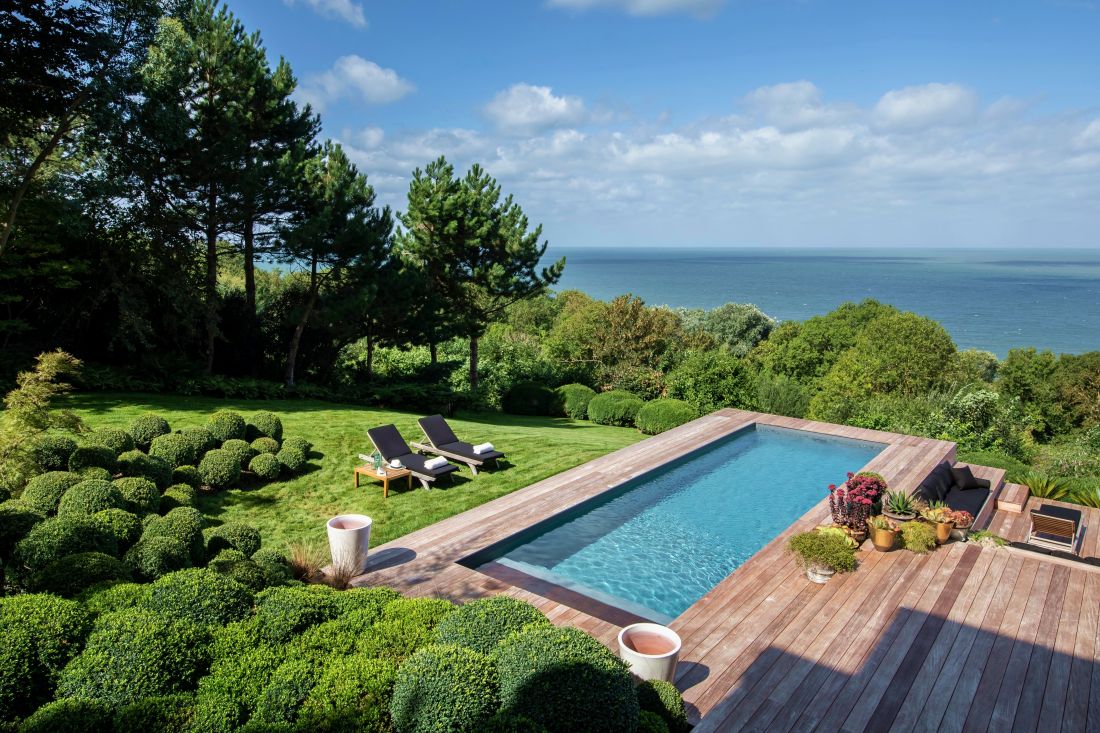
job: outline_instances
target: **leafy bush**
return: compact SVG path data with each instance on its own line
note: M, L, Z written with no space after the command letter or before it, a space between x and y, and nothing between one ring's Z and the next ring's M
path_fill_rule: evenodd
M192 562L196 565L201 565L205 559L205 540L202 532L205 520L201 512L193 508L187 507L180 507L170 511L162 517L151 517L147 523L141 540L159 536L172 538L182 543L187 549Z
M265 572L259 565L237 550L225 549L218 554L206 565L209 569L242 585L253 591L261 591L267 584L267 576Z
M635 424L641 432L650 435L659 434L695 419L698 415L697 411L691 404L677 399L665 398L646 403L639 411L635 420Z
M201 455L218 446L215 438L205 426L193 426L180 429L178 433L191 443L197 460Z
M149 609L174 618L186 619L204 626L224 625L244 618L250 614L254 595L244 586L224 576L206 569L192 568L167 574L152 583L146 605Z
M178 507L192 507L196 499L196 490L187 484L176 484L168 488L160 498L160 503L159 512L165 513Z
M1071 488L1069 482L1064 479L1047 475L1039 471L1030 471L1018 478L1018 482L1028 487L1032 496L1053 500L1065 500L1070 494Z
M51 687L36 679L43 675L36 657L35 642L28 632L18 627L11 626L0 629L0 718L5 721L25 715L43 702L51 697Z
M807 388L793 378L783 374L777 374L763 369L755 376L755 409L767 413L799 418L804 417L809 407L811 395Z
M116 428L104 428L95 431L88 442L105 446L112 450L116 456L120 454L134 449L135 445L134 441L130 434L124 430Z
M238 726L256 710L264 690L272 676L285 659L285 654L282 648L263 645L254 646L250 644L216 657L209 675L200 679L193 731L238 730Z
M74 516L89 517L96 512L108 509L126 507L126 502L118 488L109 481L89 480L80 482L66 491L59 502L58 511L58 516Z
M115 480L114 484L119 490L125 501L127 509L137 515L141 516L159 511L161 495L154 482L147 478L139 477L129 477Z
M100 700L115 706L129 704L148 697L167 695L190 690L209 664L209 633L189 620L180 620L142 609L129 609L101 617L87 641L84 651L62 670L58 686L58 696Z
M276 456L281 465L288 473L295 474L301 472L305 467L307 460L307 454L295 447L284 444Z
M214 449L205 454L199 464L198 469L202 484L217 489L227 488L238 482L240 477L240 461L238 456L230 452L218 449Z
M126 552L124 560L138 578L147 581L154 580L168 573L192 566L191 555L187 544L175 537L167 536L152 536L142 538Z
M802 567L823 567L830 568L837 572L850 572L856 568L855 550L843 533L808 531L796 534L789 538L788 547Z
M177 485L181 484L189 486L193 488L199 488L202 482L197 467L188 465L175 468L172 473L172 484Z
M141 521L136 515L125 510L115 508L99 511L92 515L91 520L104 532L114 537L121 553L139 539L143 528Z
M69 457L68 467L70 471L78 473L88 468L102 468L110 472L116 470L117 465L116 458L117 454L104 445L88 444L77 447Z
M43 435L33 441L30 448L30 458L40 471L63 471L67 468L70 457L77 447L76 441L66 436L58 435Z
M249 461L255 454L249 443L243 440L231 439L224 442L221 447L222 450L235 456L238 460L239 465L243 468L247 466Z
M194 712L195 696L191 693L180 693L172 695L161 696L143 699L120 708L114 716L114 733L175 733L189 729Z
M502 397L502 408L505 413L524 415L548 415L553 412L556 400L556 394L553 390L541 383L535 382L521 382L512 386Z
M45 515L37 510L29 504L20 500L8 500L0 504L0 555L6 556L13 550L17 543L25 537L35 525L45 519Z
M195 463L200 454L196 447L196 442L191 438L180 433L171 433L158 436L152 441L149 451L150 455L164 460L174 468Z
M472 601L460 606L441 621L436 628L436 638L439 643L462 646L486 654L491 653L499 643L510 634L532 626L550 626L549 622L540 610L523 601L502 595Z
M389 587L353 587L334 595L334 600L338 603L340 615L352 613L366 613L372 623L381 619L385 608L388 604L403 597L399 593ZM257 559L255 554L252 559Z
M308 458L312 450L312 443L305 439L298 437L289 437L282 441L281 448L290 448L300 451Z
M282 585L293 578L289 561L283 553L271 548L260 548L251 558L260 568L264 574L266 586Z
M284 643L311 626L330 620L339 613L339 606L329 595L310 591L303 588L277 587L264 590L256 596L256 612L254 618L258 635L269 643Z
M136 446L143 450L148 450L154 438L171 432L169 424L164 418L151 413L147 413L136 418L129 424L127 431L133 439Z
M282 664L272 673L257 705L256 716L260 721L271 724L292 724L296 722L299 710L317 681L322 671L315 659L290 658Z
M690 729L683 699L678 689L670 683L662 680L651 680L640 683L636 688L636 692L639 704L641 710L659 715L666 725L671 733L683 733Z
M900 533L903 546L909 551L919 554L925 554L936 547L936 531L934 525L921 521L909 521L901 524Z
M49 518L34 525L22 540L17 543L15 552L18 562L31 571L36 571L65 556L85 552L101 552L113 556L118 554L117 541L87 516L65 516Z
M139 451L131 451L121 454L118 458L119 471L126 477L141 477L146 478L154 482L158 488L165 488L172 483L173 469L169 463L161 458L148 455Z
M520 716L504 713L498 713L483 724L478 733L550 733L546 728Z
M664 720L658 714L643 710L639 714L639 718L638 733L670 733L670 729Z
M356 648L359 652L378 658L388 659L400 664L419 649L432 644L434 640L431 628L413 619L386 619L369 625L365 631L352 633ZM345 627L353 628L356 623L366 624L370 616L365 612L355 612L330 623L344 622Z
M250 417L246 426L246 432L249 440L253 441L259 438L270 438L277 442L282 440L283 426L280 418L272 412L262 411L256 413Z
M596 392L587 385L575 383L561 386L556 389L558 413L574 419L586 419L588 415L588 409L591 399L596 396Z
M552 730L633 733L637 727L639 708L632 678L626 665L595 639L574 628L535 628L511 636L499 645L496 653L501 683L501 712L525 717Z
M78 597L88 611L98 615L102 615L143 605L148 596L149 586L145 584L122 582L105 582L85 589Z
M633 425L638 412L644 403L641 399L628 392L620 390L614 390L596 395L588 404L588 416L590 420L599 424L622 426L628 426Z
M754 391L750 373L741 360L727 352L716 351L690 353L667 377L668 396L688 402L704 415L725 407L746 407L751 404Z
M32 477L24 488L21 496L22 500L43 514L55 514L62 496L68 489L80 483L81 479L77 474L65 471L52 471Z
M283 465L280 460L275 454L262 452L252 458L248 465L248 469L259 478L266 481L274 480L278 478L282 470Z
M440 622L456 610L454 604L445 599L433 598L405 598L401 597L388 603L383 607L382 616L384 620L406 620L411 621L430 629L436 628Z
M124 563L116 558L99 552L86 552L66 556L54 561L32 576L29 586L35 591L55 594L64 597L75 596L90 586L109 581L126 581L130 579L130 570Z
M423 733L442 730L476 730L496 712L499 705L500 681L496 667L490 657L467 648L451 645L428 646L418 651L405 662L398 671L391 707L394 726L398 733Z
M276 454L281 446L278 441L269 437L259 437L252 441L250 445L253 451L257 454Z
M240 522L227 522L214 528L210 533L206 546L207 556L212 557L218 554L222 549L235 549L247 556L251 556L260 549L261 539L260 531L250 525Z
M112 729L112 713L109 706L98 700L82 699L64 699L48 703L37 710L19 726L19 733L100 733Z
M231 439L244 439L246 435L246 424L244 418L237 413L226 410L221 410L212 414L208 419L206 427L215 440L219 444Z
M349 733L387 733L391 731L389 706L396 674L394 663L361 655L331 657L304 701L298 715L298 726L300 730Z

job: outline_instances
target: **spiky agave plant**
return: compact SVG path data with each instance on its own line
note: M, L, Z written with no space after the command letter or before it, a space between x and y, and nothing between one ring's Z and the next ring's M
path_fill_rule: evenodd
M1070 486L1066 480L1037 471L1031 471L1020 478L1019 482L1028 487L1032 496L1052 500L1064 500L1070 495Z

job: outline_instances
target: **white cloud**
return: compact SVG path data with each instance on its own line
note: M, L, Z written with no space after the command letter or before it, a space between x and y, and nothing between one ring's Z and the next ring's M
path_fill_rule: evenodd
M576 10L587 10L595 8L608 8L622 10L632 15L649 16L683 12L699 16L707 16L713 14L724 4L724 0L549 0L548 4L553 7L558 7Z
M326 105L343 98L354 98L373 104L383 104L395 101L415 90L415 86L401 77L392 69L384 68L373 62L356 55L349 55L338 58L330 70L306 78L301 87L300 93L304 100L310 103L317 109L322 110Z
M784 128L797 128L839 122L851 116L856 111L853 105L827 105L823 102L821 91L811 82L804 80L794 82L784 83L756 88L743 98L742 103L750 113L757 118Z
M550 87L518 83L497 94L484 108L485 113L500 129L518 132L529 132L576 124L584 120L586 113L584 102L578 97L554 95Z
M285 4L292 6L299 2L303 2L319 14L328 18L343 20L355 27L364 28L368 25L362 5L351 0L284 0Z
M947 124L956 124L972 118L978 107L978 96L971 90L956 84L931 83L925 85L908 87L888 92L881 97L874 109L876 121L885 128L912 129Z
M1100 118L1091 121L1075 138L1075 142L1078 147L1087 148L1100 147Z

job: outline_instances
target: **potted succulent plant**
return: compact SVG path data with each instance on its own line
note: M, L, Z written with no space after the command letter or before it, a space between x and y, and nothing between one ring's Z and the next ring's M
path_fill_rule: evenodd
M882 552L887 552L893 550L896 544L899 530L897 523L888 517L882 515L878 515L871 518L868 523L871 541L876 550Z
M902 523L914 520L922 507L921 502L904 491L897 490L886 492L883 499L882 508L882 514L896 522Z
M950 511L950 517L954 526L951 533L952 538L961 541L967 541L969 533L974 521L974 517L968 512L964 510Z
M857 474L849 472L845 483L841 486L829 485L829 501L834 526L842 528L858 543L862 542L867 536L867 522L872 513L874 504L879 500L886 488L886 482L879 474L864 472Z
M855 569L856 564L854 543L841 532L812 530L794 535L788 541L788 548L792 553L810 581L821 584L825 583L837 572L848 572Z
M952 518L952 512L945 503L938 501L932 503L926 508L921 511L921 518L934 525L936 530L936 542L940 545L944 544L950 539L952 530L954 526Z

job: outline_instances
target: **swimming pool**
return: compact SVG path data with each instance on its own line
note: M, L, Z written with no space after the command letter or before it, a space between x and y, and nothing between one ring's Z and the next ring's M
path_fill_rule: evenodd
M463 561L473 568L493 561L664 624L675 618L827 495L827 484L843 482L847 471L857 471L884 449L886 445L764 425L753 425L529 528Z

